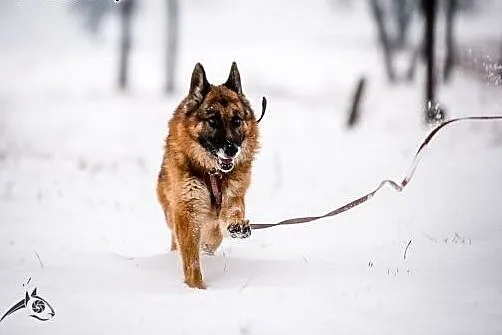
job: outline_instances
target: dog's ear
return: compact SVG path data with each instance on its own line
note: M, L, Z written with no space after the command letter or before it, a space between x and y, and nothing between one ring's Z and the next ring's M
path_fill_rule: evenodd
M202 101L210 89L210 85L207 80L205 72L203 66L199 63L197 63L194 68L192 75L191 80L189 95L199 102L203 102Z
M236 62L233 62L231 68L229 76L227 80L224 84L224 86L240 95L243 95L242 91L240 75L237 66Z

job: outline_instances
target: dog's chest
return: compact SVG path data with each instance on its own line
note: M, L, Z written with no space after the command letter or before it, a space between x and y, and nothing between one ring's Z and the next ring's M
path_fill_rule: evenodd
M217 216L219 216L222 206L226 201L234 196L235 192L233 184L227 176L216 173L214 174L205 174L204 182L209 193L211 206L216 212Z

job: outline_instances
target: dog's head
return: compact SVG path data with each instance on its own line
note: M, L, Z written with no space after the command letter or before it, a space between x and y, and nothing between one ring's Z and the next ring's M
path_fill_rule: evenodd
M200 63L196 64L192 74L189 94L185 100L184 116L189 136L193 142L191 149L191 159L198 159L198 164L209 169L216 169L225 173L232 171L239 164L251 162L258 147L258 129L254 113L242 91L240 75L235 61L231 67L229 77L224 84L216 86L209 84L204 69Z

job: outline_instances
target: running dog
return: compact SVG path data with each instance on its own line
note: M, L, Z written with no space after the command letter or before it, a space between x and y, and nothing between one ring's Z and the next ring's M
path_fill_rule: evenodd
M179 250L182 260L185 283L190 287L202 289L206 288L200 269L200 251L212 254L222 242L223 236L227 234L235 238L248 238L251 233L249 222L245 217L245 208L244 197L250 183L252 163L259 148L259 131L255 116L250 104L243 94L239 72L235 61L231 67L229 77L225 83L217 86L209 83L202 65L197 63L192 74L189 92L176 109L169 123L161 169L158 177L157 194L172 236L171 250Z

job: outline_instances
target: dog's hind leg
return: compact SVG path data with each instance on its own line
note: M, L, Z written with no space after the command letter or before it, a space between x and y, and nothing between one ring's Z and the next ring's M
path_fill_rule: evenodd
M171 230L171 245L170 249L171 251L175 251L177 250L177 246L176 237L173 230L174 229L167 213L167 211L164 211L165 217L166 222L168 226Z

